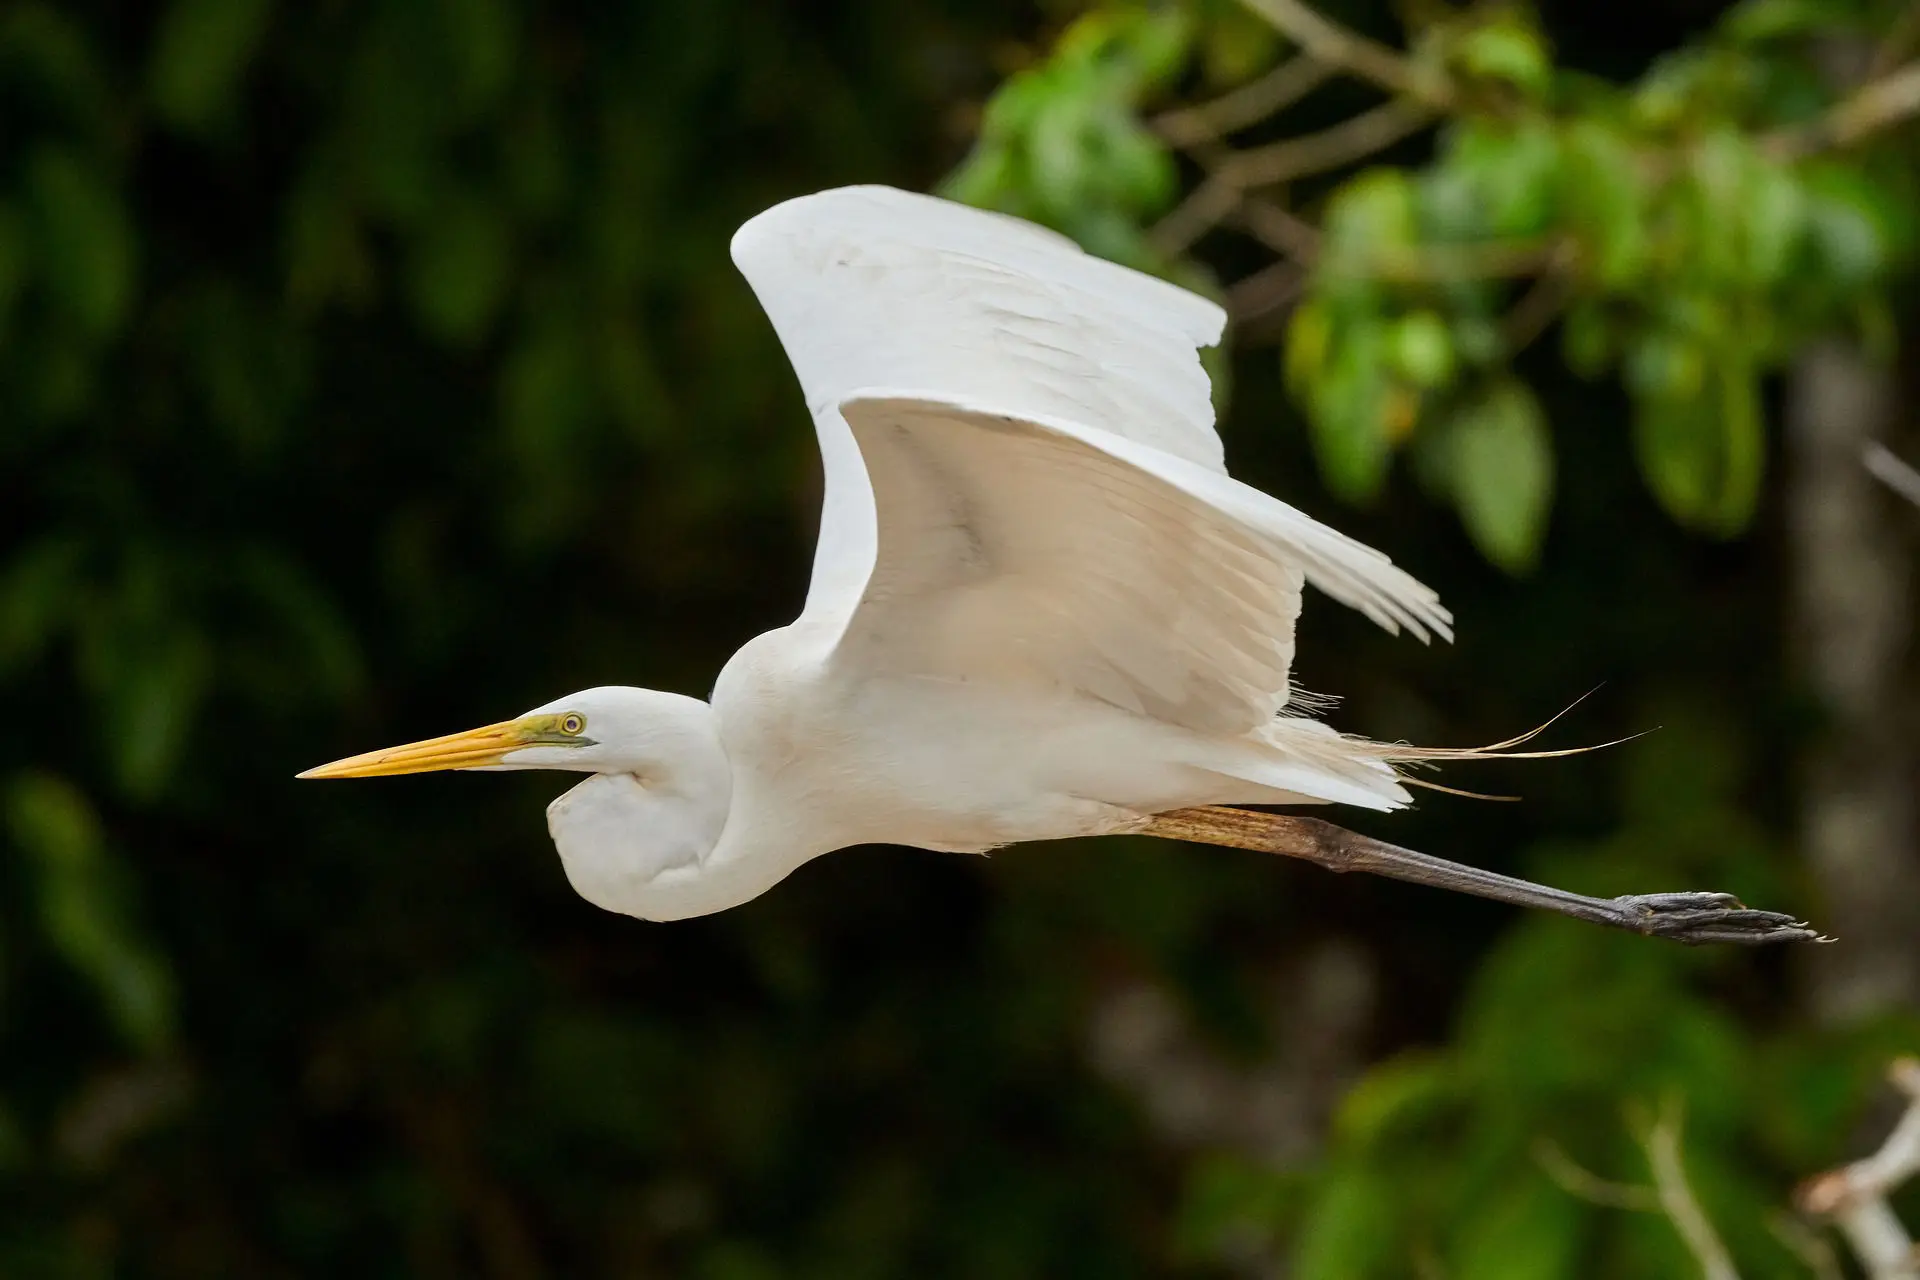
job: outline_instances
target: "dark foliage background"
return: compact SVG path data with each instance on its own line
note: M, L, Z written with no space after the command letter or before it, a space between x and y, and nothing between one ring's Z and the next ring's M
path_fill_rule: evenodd
M1759 1214L1871 1128L1880 1063L1915 1032L1900 1010L1819 1023L1791 956L1685 952L1386 883L1337 879L1242 853L1127 841L1024 848L987 860L868 848L824 858L745 909L668 927L602 914L570 894L540 812L564 778L442 776L346 786L295 784L295 770L347 753L506 716L572 688L636 682L700 695L735 644L792 616L804 592L816 497L812 439L783 355L725 252L733 227L778 198L848 181L931 187L963 157L979 104L1061 13L1010 0L558 4L497 0L177 0L169 5L11 0L0 7L0 783L0 1273L12 1276L1052 1276L1224 1275L1290 1253L1300 1275L1409 1274L1403 1232L1460 1276L1688 1274L1664 1224L1583 1205L1543 1179L1528 1143L1547 1132L1611 1176L1639 1177L1620 1104L1676 1090L1690 1105L1700 1185L1757 1274L1795 1274ZM1447 778L1527 796L1521 806L1432 797L1413 813L1356 823L1416 847L1608 892L1701 884L1815 914L1794 853L1795 753L1820 719L1789 654L1777 491L1740 541L1691 537L1654 508L1617 426L1625 402L1537 360L1564 477L1538 573L1505 577L1404 477L1366 511L1326 497L1269 350L1240 359L1225 437L1238 474L1379 546L1444 593L1460 621L1459 644L1426 652L1314 598L1302 627L1302 682L1343 697L1341 728L1420 741L1486 742L1536 722L1603 681L1555 744L1664 728L1615 752ZM1153 991L1221 1080L1276 1070L1299 1123L1263 1129L1253 1108L1182 1129L1127 1068L1115 1009ZM1621 77L1713 21L1714 4L1549 9L1565 60ZM1414 1098L1436 1131L1391 1129Z

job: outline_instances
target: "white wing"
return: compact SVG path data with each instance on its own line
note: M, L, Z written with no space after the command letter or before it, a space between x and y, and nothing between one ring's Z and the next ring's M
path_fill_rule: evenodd
M1084 253L1072 241L1029 223L933 197L878 187L849 187L789 200L751 219L735 235L731 252L778 330L816 418L862 387L902 387L1086 423L1225 472L1206 375L1196 349L1217 343L1226 319L1218 306L1187 291Z
M735 239L733 255L773 319L815 411L828 488L806 620L823 626L836 657L872 670L1080 693L1193 729L1244 733L1271 718L1284 702L1302 581L1310 581L1388 627L1446 634L1450 620L1431 593L1374 552L1224 474L1196 347L1218 337L1218 308L1164 283L1086 256L1068 242L1015 220L885 189L857 188L790 201L749 222Z

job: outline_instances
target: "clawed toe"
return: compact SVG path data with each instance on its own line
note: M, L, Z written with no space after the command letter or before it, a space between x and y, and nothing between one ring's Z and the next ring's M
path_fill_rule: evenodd
M1783 913L1749 909L1731 894L1708 892L1680 892L1622 896L1613 900L1628 913L1631 928L1645 935L1663 937L1691 945L1714 943L1757 945L1806 941L1831 941L1803 922Z

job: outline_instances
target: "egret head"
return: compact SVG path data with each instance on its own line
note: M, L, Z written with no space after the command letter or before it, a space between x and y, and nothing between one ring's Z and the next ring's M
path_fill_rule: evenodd
M688 739L710 736L710 707L702 701L676 694L629 687L599 687L566 696L516 718L475 729L349 757L302 772L300 778L352 778L446 770L554 769L596 773L644 773L673 759L687 747Z

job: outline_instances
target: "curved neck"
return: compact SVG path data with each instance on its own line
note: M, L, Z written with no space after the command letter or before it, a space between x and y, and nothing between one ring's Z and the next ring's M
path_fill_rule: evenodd
M735 778L710 713L682 727L665 758L637 773L596 773L559 797L548 806L548 825L570 883L580 895L604 909L658 922L714 913L748 901L781 880L806 858L790 860L777 854L734 818ZM783 854L787 841L773 840Z

